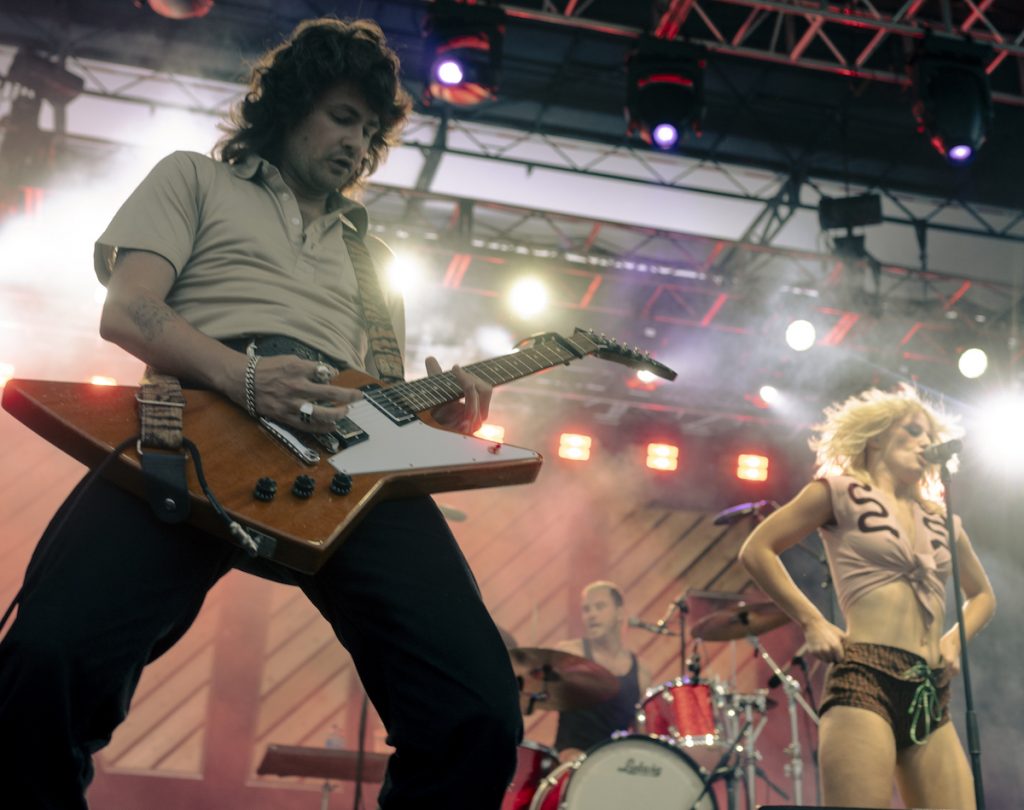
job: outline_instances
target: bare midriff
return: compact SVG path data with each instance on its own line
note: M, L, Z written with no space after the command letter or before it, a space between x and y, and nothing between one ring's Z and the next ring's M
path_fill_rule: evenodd
M848 631L847 642L870 643L900 648L919 655L932 667L941 666L939 644L942 633L941 622L932 622L929 628L919 601L911 585L904 581L896 581L878 587L866 593L847 608L845 616Z

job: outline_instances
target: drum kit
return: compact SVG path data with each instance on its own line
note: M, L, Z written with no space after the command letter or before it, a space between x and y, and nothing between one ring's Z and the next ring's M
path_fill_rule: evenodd
M698 645L703 642L748 640L784 688L790 720L787 773L793 780L793 801L802 805L803 764L795 710L799 706L817 723L817 715L803 697L801 684L776 664L757 637L790 621L787 616L770 602L748 604L738 596L725 596L728 605L706 614L689 629L695 652L686 657L686 623L689 593L676 600L667 616L654 625L632 620L631 624L663 635L680 636L684 676L649 688L636 707L634 729L617 732L571 761L559 764L558 751L527 739L519 746L517 772L505 795L501 810L692 810L718 810L718 802L710 787L723 780L729 810L737 810L736 783L743 782L748 810L755 808L755 778L768 779L758 766L757 738L767 721L766 713L775 703L764 688L746 694L732 690L726 681L701 677ZM595 661L557 650L538 648L513 648L509 652L520 686L522 712L585 709L610 699L619 689L618 679ZM679 631L671 630L667 623L673 612L679 612ZM783 798L787 794L768 782Z

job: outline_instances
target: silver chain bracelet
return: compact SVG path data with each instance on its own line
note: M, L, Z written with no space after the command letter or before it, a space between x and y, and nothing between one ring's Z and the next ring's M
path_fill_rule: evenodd
M261 358L258 354L251 353L246 368L244 380L245 388L245 404L247 412L252 417L256 419L257 415L255 401L255 376L256 368Z

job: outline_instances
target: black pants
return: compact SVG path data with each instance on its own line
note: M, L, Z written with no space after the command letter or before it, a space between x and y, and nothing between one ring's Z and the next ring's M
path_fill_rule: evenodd
M82 795L92 776L91 755L103 747L125 715L143 667L173 645L193 622L210 587L239 560L235 548L190 527L161 524L141 501L102 481L90 485L66 521L67 502L51 523L30 566L17 618L0 647L0 795L17 798L18 810L79 810L87 806ZM329 622L351 654L359 674L396 747L380 798L381 808L496 810L515 766L515 747L522 733L515 682L507 654L454 538L430 498L392 501L378 506L316 575L289 574Z

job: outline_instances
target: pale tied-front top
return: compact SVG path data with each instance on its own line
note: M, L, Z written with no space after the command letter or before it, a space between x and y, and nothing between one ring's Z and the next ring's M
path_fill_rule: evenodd
M909 533L901 529L894 517L896 510L893 496L849 476L836 476L821 479L830 488L835 524L820 527L819 533L822 538L840 606L845 614L850 606L870 591L895 581L904 580L910 585L924 614L926 627L943 617L945 604L945 584L951 572L951 559L944 516L928 514L915 500L912 509L913 518ZM954 515L954 530L958 534L962 531L959 517Z

